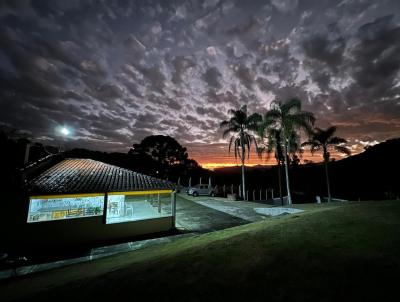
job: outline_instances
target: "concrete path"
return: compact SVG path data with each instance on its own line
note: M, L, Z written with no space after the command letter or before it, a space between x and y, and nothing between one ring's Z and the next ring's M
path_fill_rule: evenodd
M211 208L190 200L186 194L177 194L176 225L177 229L187 232L204 233L215 231L248 223L249 221L242 218L233 216L229 214ZM198 196L199 200L204 198Z
M264 214L264 212L256 210L257 209L271 208L271 205L259 203L244 201L229 201L225 198L202 196L196 197L190 196L186 194L180 194L181 199L186 199L196 204L215 210L215 211L210 213L213 215L217 215L216 212L224 213L230 215L228 216L239 218L247 223L262 220L267 218L268 214Z

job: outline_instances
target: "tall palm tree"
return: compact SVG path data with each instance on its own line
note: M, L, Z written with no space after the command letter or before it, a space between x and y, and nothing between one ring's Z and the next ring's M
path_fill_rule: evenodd
M229 144L229 153L233 145L235 158L239 157L241 161L242 175L242 195L245 200L246 193L245 182L245 165L246 155L248 159L249 158L251 146L254 143L257 149L258 148L256 138L250 133L257 130L262 119L261 115L257 113L252 114L248 116L247 110L247 106L243 105L239 110L231 109L227 112L231 117L231 118L220 123L220 128L224 129L223 135L224 139L227 135L232 134Z
M286 181L286 185L288 197L288 205L292 204L290 188L288 165L289 165L289 154L293 147L294 138L299 142L299 135L300 131L310 132L315 121L314 115L310 112L304 111L301 110L301 101L296 98L291 98L285 104L274 100L271 104L271 108L267 112L260 127L264 128L266 132L279 131L280 133L281 147L283 151Z
M261 123L258 130L258 134L262 141L266 137L266 147L262 147L258 149L258 152L261 157L264 152L267 154L266 159L268 160L272 152L274 152L274 156L277 162L278 168L278 177L279 193L282 205L284 204L283 200L282 185L282 173L281 169L284 164L284 155L282 143L282 137L281 130L273 128L265 129L264 127L267 123ZM290 147L289 154L294 156L298 153L301 153L300 142L300 138L297 133L294 132L290 137Z
M328 197L328 202L332 201L331 200L330 182L329 179L328 166L330 155L329 149L333 149L338 152L348 155L352 155L350 149L344 145L348 142L344 139L339 137L333 136L337 129L337 127L333 126L325 130L318 128L314 130L309 141L303 143L302 146L309 146L312 154L318 151L322 150L323 154L324 163L325 169L326 181Z

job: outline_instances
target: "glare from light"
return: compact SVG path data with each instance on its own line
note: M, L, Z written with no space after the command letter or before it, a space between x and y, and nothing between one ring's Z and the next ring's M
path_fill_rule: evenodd
M70 130L68 128L64 127L62 127L61 130L60 130L63 135L68 136L70 134Z

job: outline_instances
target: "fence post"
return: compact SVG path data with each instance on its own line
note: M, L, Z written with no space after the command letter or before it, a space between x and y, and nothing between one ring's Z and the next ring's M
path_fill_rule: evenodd
M173 219L173 226L175 229L176 215L176 191L174 190L171 194L171 203Z
M249 198L248 197L249 195L249 191L247 189L246 194L246 198L247 196L246 200L247 202Z
M262 191L261 188L259 192L260 192L259 200L261 201L262 199Z
M234 194L233 187L233 183L231 186L231 194L233 195Z
M253 201L255 201L255 190L253 190Z
M266 193L266 200L268 200L268 189L267 187L265 191Z
M242 197L241 186L240 184L239 187L239 197Z
M223 196L226 197L226 186L224 183L223 188Z
M271 189L272 199L274 199L274 192L273 188Z

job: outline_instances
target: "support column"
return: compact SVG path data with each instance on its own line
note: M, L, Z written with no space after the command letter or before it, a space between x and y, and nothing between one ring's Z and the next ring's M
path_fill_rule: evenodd
M161 213L161 202L160 195L158 192L158 213Z
M103 224L106 224L107 220L107 214L108 208L107 210L108 204L108 194L109 193L105 192L104 197L103 214Z

